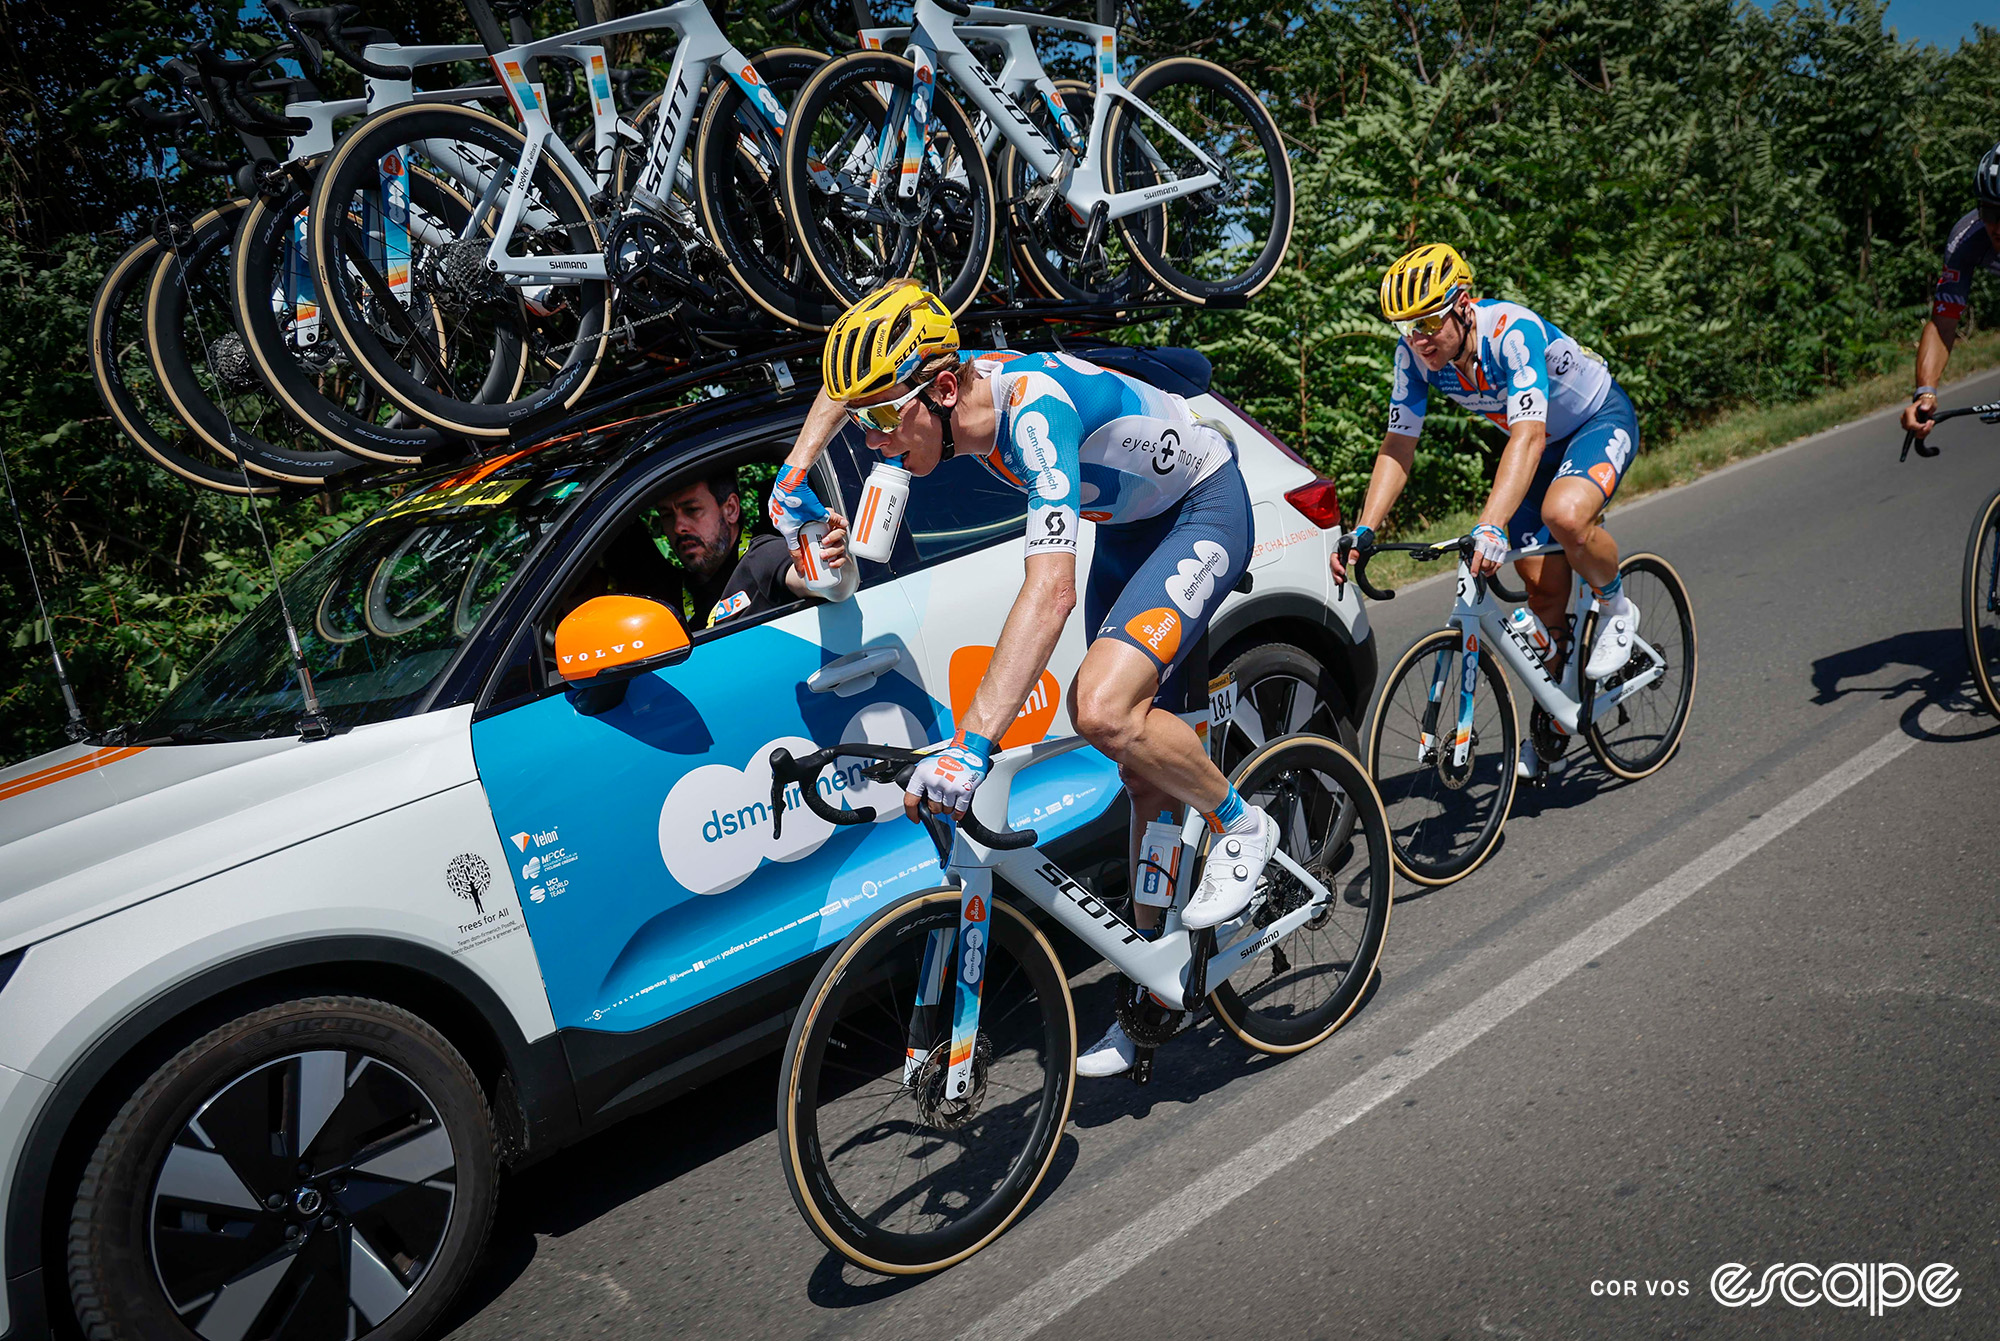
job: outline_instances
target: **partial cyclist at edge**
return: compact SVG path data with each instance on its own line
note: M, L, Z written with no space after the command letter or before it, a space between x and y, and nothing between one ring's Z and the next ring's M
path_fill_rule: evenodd
M1569 656L1567 608L1572 566L1591 587L1601 615L1583 672L1595 681L1618 672L1635 649L1640 613L1623 593L1617 544L1600 521L1640 444L1635 408L1602 359L1521 303L1475 296L1472 270L1453 246L1436 244L1416 248L1391 265L1380 287L1381 314L1402 333L1395 350L1389 420L1355 529L1338 539L1329 563L1336 581L1345 581L1347 554L1370 549L1410 476L1432 389L1509 432L1487 501L1472 532L1476 550L1470 566L1477 577L1497 573L1508 550L1556 542L1564 552L1516 560L1533 612L1559 641L1549 663L1556 676ZM1516 774L1539 781L1545 767L1530 739L1522 742Z
M1132 865L1144 820L1190 803L1203 813L1216 836L1199 886L1182 915L1189 928L1213 927L1242 913L1256 889L1277 831L1260 807L1248 805L1210 759L1198 734L1173 711L1185 700L1184 663L1247 565L1252 543L1251 504L1231 446L1217 430L1197 423L1181 397L1066 354L960 350L956 325L943 302L910 280L878 288L848 309L827 333L821 389L771 493L771 519L795 550L800 529L826 512L807 482L810 465L847 419L864 428L869 448L924 476L955 455L969 458L1027 494L1025 575L981 684L947 748L924 759L908 785L905 808L963 817L990 766L995 746L1042 675L1077 599L1078 525L1086 517L1098 526L1083 606L1090 645L1070 688L1071 716L1080 735L1117 763L1132 807ZM1103 1038L1079 1057L1079 1075L1121 1075L1134 1065L1135 1046L1115 1021ZM1135 909L1141 931L1158 927L1158 909Z
M1976 206L1956 222L1949 232L1933 294L1931 312L1920 335L1915 363L1915 384L1910 405L1902 412L1901 425L1904 431L1926 439L1934 426L1929 416L1937 410L1937 386L1944 373L1962 320L1969 306L1972 277L1981 268L2000 274L2000 143L1996 143L1979 161L1974 176Z

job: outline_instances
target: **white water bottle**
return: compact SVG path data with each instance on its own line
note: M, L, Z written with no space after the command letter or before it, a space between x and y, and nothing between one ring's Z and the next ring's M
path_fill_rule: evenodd
M893 463L900 457L875 463L864 485L850 537L849 555L876 563L886 563L891 556L910 490L910 472Z
M851 596L858 587L859 572L850 552L847 561L838 569L830 568L825 560L822 544L829 525L826 519L820 518L805 524L799 532L800 546L798 552L802 559L801 575L807 589L813 596L826 601L842 601Z
M1173 822L1170 811L1162 811L1159 819L1149 822L1143 832L1134 898L1137 904L1163 908L1170 905L1174 895L1181 852L1181 827Z
M1538 663L1545 663L1552 646L1552 642L1544 626L1531 610L1524 605L1513 609L1509 616L1508 623L1510 631L1522 648Z

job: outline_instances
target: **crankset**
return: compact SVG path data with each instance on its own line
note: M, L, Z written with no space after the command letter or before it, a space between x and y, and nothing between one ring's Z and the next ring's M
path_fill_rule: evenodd
M1186 1027L1188 1012L1161 1005L1152 992L1126 979L1121 985L1115 1008L1116 1018L1126 1034L1137 1046L1150 1049L1162 1046Z

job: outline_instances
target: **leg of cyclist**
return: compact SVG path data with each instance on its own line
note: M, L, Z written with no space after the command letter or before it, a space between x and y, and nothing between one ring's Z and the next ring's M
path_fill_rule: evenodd
M1553 538L1563 546L1568 563L1588 582L1599 603L1600 618L1583 672L1595 681L1616 672L1632 654L1638 630L1639 612L1624 595L1618 570L1619 548L1599 520L1639 447L1639 431L1631 401L1622 390L1613 384L1599 412L1570 436L1561 467L1544 500L1541 519Z

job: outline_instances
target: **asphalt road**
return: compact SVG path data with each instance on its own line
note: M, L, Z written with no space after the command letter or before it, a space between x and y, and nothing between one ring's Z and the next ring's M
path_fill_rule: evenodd
M507 1186L488 1262L457 1313L459 1338L730 1337L1537 1337L1995 1335L2000 1295L2000 1077L1993 1040L2000 1029L2000 727L1970 712L1956 604L1964 539L1975 507L2000 479L2000 434L1967 420L1940 429L1941 458L1896 464L1897 429L1882 415L1613 512L1620 545L1666 553L1691 586L1702 656L1693 716L1680 756L1651 780L1623 786L1586 759L1518 805L1495 858L1462 884L1432 893L1402 886L1376 997L1342 1033L1285 1063L1250 1055L1211 1022L1162 1052L1154 1085L1085 1080L1042 1201L997 1245L939 1278L884 1281L838 1266L800 1222L781 1180L772 1122L775 1064L758 1065L526 1172ZM1945 1307L1913 1300L1878 1317L1827 1303L1723 1307L1711 1293L1711 1273L1734 1261L1760 1278L1772 1263L1951 1263L1960 1297ZM1433 582L1371 609L1385 664L1448 611L1450 586ZM1110 1010L1101 971L1077 987L1080 1025L1093 1038ZM1995 373L1948 390L1948 405L2000 394Z

